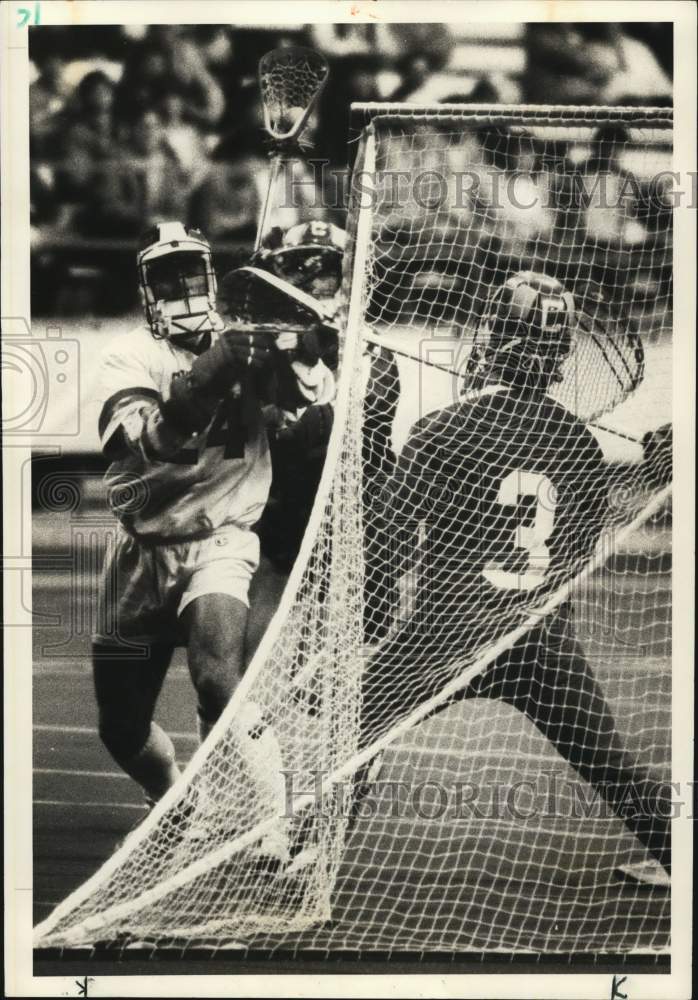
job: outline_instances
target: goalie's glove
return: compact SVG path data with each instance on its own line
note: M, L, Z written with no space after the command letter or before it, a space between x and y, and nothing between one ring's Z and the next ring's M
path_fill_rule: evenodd
M171 380L169 397L161 405L161 411L166 422L187 436L202 432L211 420L220 401L235 382L249 374L256 374L265 370L270 363L275 347L273 334L264 327L257 327L246 324L234 324L222 331L214 344L206 351L195 359L189 372L175 374Z
M326 449L333 425L334 409L331 403L310 405L296 421L277 428L275 434L277 442L283 446L294 449L299 455L309 459L320 457Z
M670 422L644 434L642 441L643 451L643 460L645 475L652 486L656 487L664 485L671 480L673 473L673 428Z

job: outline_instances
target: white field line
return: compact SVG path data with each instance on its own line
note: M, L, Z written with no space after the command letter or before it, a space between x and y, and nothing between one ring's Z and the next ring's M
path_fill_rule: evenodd
M49 768L33 768L33 775L67 775L71 777L81 777L100 778L126 780L132 780L123 772L113 772L75 769Z
M32 728L36 732L57 732L69 734L81 734L98 735L98 731L95 727L63 725L57 724L34 724ZM174 739L197 742L198 738L196 734L192 732L168 731L168 735Z
M71 809L84 808L97 808L108 811L113 809L134 810L138 810L143 811L145 819L145 805L143 802L131 803L119 803L99 801L92 802L56 800L38 799L32 803L36 806L65 807L70 807Z
M62 775L77 779L84 778L102 778L114 780L133 781L125 772L112 772L104 771L84 770L77 768L35 768L33 770L33 775ZM181 766L181 762L176 762Z

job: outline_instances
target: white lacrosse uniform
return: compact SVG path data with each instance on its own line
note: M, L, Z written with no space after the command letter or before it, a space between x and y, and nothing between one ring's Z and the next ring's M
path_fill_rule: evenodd
M180 614L191 601L207 593L226 593L247 604L248 584L259 562L259 542L251 528L261 516L271 484L271 460L260 406L254 395L236 384L221 402L207 431L192 436L168 462L125 446L125 439L135 440L153 404L167 398L173 374L189 371L196 356L166 339L156 339L145 325L113 340L102 355L98 390L100 440L106 457L113 458L106 475L110 506L121 524L115 548L105 567L103 606L95 639L112 642L121 638L184 642L176 624Z

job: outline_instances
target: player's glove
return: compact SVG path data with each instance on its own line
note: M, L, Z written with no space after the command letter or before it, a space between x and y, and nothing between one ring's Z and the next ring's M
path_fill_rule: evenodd
M309 405L298 420L277 429L276 434L276 439L280 444L293 448L301 455L307 458L317 457L326 449L333 425L334 411L332 403Z
M165 420L182 433L188 436L202 431L211 420L219 402L237 380L244 377L246 373L253 375L263 371L269 364L275 349L274 336L267 328L240 324L225 328L211 348L195 358L190 371L174 375L171 382L169 398L161 404L161 411Z
M644 459L645 475L654 487L666 484L671 480L673 472L673 428L670 422L645 434L642 440Z
M279 350L287 352L290 360L300 362L309 367L314 367L321 358L325 361L325 353L331 350L330 340L337 335L333 328L317 324L309 328L283 329L278 334L276 343Z

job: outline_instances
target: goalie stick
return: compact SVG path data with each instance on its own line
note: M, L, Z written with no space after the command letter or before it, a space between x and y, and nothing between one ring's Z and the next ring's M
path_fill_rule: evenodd
M394 342L389 339L364 330L363 337L367 342L379 347L382 347L400 356L460 378L464 377L462 372L453 367L443 363L435 362L421 356L415 352L406 350L404 346L397 347ZM629 441L638 445L642 445L642 438L618 430L590 419L587 424L599 430Z

